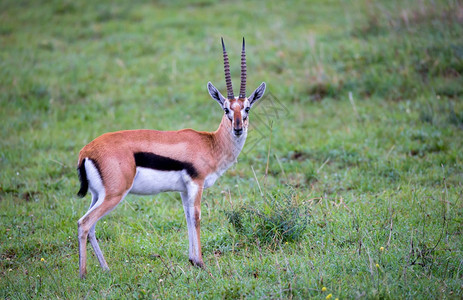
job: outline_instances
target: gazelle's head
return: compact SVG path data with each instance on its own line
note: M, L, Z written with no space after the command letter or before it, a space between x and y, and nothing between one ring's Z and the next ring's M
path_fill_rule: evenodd
M264 82L248 97L246 97L246 66L245 45L245 41L243 37L242 53L241 56L241 83L239 96L235 97L233 92L228 57L223 40L222 43L224 62L225 77L227 88L227 97L224 97L209 81L207 86L210 96L220 104L231 125L232 133L237 137L238 137L247 132L248 126L248 115L251 108L263 95L267 86Z

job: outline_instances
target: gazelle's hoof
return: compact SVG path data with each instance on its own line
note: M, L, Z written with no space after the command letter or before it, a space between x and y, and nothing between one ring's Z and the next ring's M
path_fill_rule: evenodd
M202 260L200 261L195 261L191 259L189 259L190 262L193 266L198 267L202 269L205 269L205 265L203 261Z

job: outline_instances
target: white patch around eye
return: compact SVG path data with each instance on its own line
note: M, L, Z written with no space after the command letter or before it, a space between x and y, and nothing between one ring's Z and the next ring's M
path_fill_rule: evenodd
M243 115L243 120L247 119L248 115L249 115L249 111L246 111L247 107L248 108L250 109L250 105L248 100L246 99L243 103L243 109L241 111L242 117Z
M227 100L226 100L223 105L223 110L226 116L229 118L233 116L231 113L232 113L232 110L230 108L230 102Z
M248 112L245 110L248 108L250 108L250 104L247 98L246 99L243 103L243 107L242 112L243 117L248 115Z

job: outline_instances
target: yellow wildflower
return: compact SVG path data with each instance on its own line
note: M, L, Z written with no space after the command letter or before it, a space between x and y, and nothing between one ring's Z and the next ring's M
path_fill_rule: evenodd
M384 251L384 247L380 247L380 251Z
M321 291L324 292L328 289L326 287L322 287Z
M43 258L41 258L41 261L44 262L46 260Z
M326 298L327 299L331 299L332 295L331 293L327 295Z
M380 267L379 264L376 264L376 268L379 268Z

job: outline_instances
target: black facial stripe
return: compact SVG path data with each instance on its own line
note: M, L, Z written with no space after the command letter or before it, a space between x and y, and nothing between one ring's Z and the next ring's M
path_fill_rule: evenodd
M134 154L136 166L148 168L163 171L179 171L186 170L190 177L195 178L199 175L192 163L184 162L173 159L148 152L138 152Z

